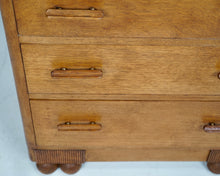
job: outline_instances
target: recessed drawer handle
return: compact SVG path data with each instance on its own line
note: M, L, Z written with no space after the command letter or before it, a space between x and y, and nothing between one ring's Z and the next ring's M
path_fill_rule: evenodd
M213 123L209 123L209 124L204 126L204 128L203 128L205 132L212 133L219 133L220 131L220 125L218 124L216 124L212 122Z
M101 124L94 122L79 123L75 123L67 122L63 124L59 124L57 127L59 131L97 131L101 130L102 126Z
M77 17L98 18L103 18L104 16L104 15L103 11L95 9L96 8L85 9L87 10L69 9L58 8L60 7L53 9L48 9L46 12L46 16L51 17Z
M102 70L93 68L87 69L74 69L60 68L62 69L57 69L52 71L51 74L51 76L56 78L57 77L75 78L95 78L102 77L103 75L103 74Z

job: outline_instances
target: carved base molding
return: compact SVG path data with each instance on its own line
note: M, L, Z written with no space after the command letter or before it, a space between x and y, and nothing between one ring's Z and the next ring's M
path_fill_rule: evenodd
M37 167L41 172L45 174L49 174L53 172L59 167L60 167L62 171L69 174L73 174L77 172L81 168L82 162L83 164L86 160L86 151L84 150L44 150L35 149L33 152L35 156ZM210 171L216 174L220 174L220 150L211 150L208 157L207 161L207 165Z

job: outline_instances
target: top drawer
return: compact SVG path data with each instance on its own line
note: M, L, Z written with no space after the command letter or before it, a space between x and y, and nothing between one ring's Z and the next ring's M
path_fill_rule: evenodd
M103 0L76 0L72 1L68 0L14 0L15 11L17 20L19 34L22 35L47 36L66 37L146 37L169 38L220 38L220 0L173 0L125 0L127 1L119 0L118 1L112 0L105 1ZM92 6L96 9L89 10Z

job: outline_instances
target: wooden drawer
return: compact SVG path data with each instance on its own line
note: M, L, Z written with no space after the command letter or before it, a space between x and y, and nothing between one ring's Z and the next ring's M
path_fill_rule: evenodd
M164 148L172 148L211 149L220 147L220 133L208 133L203 131L203 126L211 122L220 123L220 102L207 102L155 101L54 101L32 100L31 104L37 144L41 148L56 148L67 149L71 148L82 149L115 148ZM70 122L71 125L65 124L65 122ZM90 122L95 122L95 124L90 124Z
M131 46L89 45L32 45L24 44L22 47L23 58L28 85L29 93L62 93L85 94L113 94L117 95L122 94L130 94L134 95L149 94L164 94L169 95L173 94L196 95L220 95L220 81L218 77L220 70L220 47L192 47L170 46ZM98 77L88 70L93 67L101 71L102 77ZM58 76L56 73L53 78L50 72L64 67L70 69L66 71L58 70ZM88 72L82 77L73 77L76 73L72 75L71 71L78 72Z
M72 1L66 0L13 0L15 8L19 34L22 35L49 36L74 37L148 37L171 38L220 38L220 26L219 22L220 18L220 4L219 0L162 0L135 0L118 1L112 0L105 1L103 0L76 0ZM91 6L98 10L88 10Z

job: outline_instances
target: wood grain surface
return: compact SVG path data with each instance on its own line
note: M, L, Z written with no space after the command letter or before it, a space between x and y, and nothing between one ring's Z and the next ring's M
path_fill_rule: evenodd
M172 148L168 149L164 148L160 149L152 149L140 148L136 149L126 148L128 149L122 148L116 148L110 147L112 148L92 149L88 149L87 152L87 161L139 161L206 161L209 153L209 150L205 149L202 150L193 148L189 149Z
M22 51L28 85L29 93L61 93L84 94L142 94L164 94L169 95L173 94L194 95L220 95L220 81L217 76L220 71L220 47L198 47L164 46L117 46L107 45L103 46L99 45L36 45L22 44ZM73 69L88 69L92 67L103 70L103 78L86 79L74 78L51 78L51 70L64 68Z
M150 161L154 160L173 161L206 161L210 149L219 149L220 143L219 133L206 133L204 129L219 131L220 117L220 76L220 0L135 0L118 1L108 0L77 0L73 1L65 0L0 0L0 5L6 33L17 89L26 137L31 159L37 161L32 150L86 150L86 161ZM101 70L103 78L85 78L91 68ZM53 171L58 167L49 163L46 165L38 165L39 169L48 173ZM64 171L69 173L79 169L80 165L75 166L68 163L69 165L61 165ZM77 73L71 70L87 70L79 73L82 77L71 76L68 78L63 78L64 73L69 76ZM211 170L219 171L219 163L212 163L207 164ZM54 70L58 72L59 77L50 77ZM52 155L48 157L43 154L44 159L55 159ZM68 68L69 72L62 72L61 68ZM218 154L214 153L212 158L217 158ZM61 159L66 159L65 155L61 154ZM211 122L217 126L209 126Z
M185 39L180 39L158 38L140 38L136 37L136 38L129 37L125 38L121 37L108 37L106 36L101 38L93 37L51 37L31 36L19 36L19 39L20 43L41 44L61 44L68 45L66 44L87 45L120 45L145 46L208 46L219 47L220 45L220 39L199 39L201 38L195 39L191 38Z
M219 23L220 17L220 1L216 0L162 0L135 0L117 1L117 3L113 0L103 1L105 0L77 0L73 1L65 0L59 1L61 0L14 0L15 9L18 25L19 34L22 35L34 36L71 37L143 37L170 38L220 38L220 27ZM56 7L60 7L66 9L72 9L85 10L93 7L102 11L105 15L103 19L77 18L68 18L70 17L55 19L46 17L46 10Z
M44 94L33 93L29 94L30 99L33 100L40 99L40 100L44 99L57 100L127 100L150 100L155 101L153 100L162 101L166 100L183 101L219 101L220 99L220 95L189 95L176 95L156 94L138 94L140 95L134 94L128 94L130 95L122 94L113 94L109 95L103 94L104 95L96 94L64 94L66 93L58 94L54 94L48 93Z
M202 127L210 122L220 123L220 102L189 102L167 101L163 102L157 101L50 101L32 100L31 103L35 127L38 148L82 149L86 150L91 149L107 148L136 149L160 149L164 148L207 149L219 147L220 143L220 137L218 133L205 133ZM78 123L87 121L94 121L103 125L101 131L58 131L57 125L67 122Z

